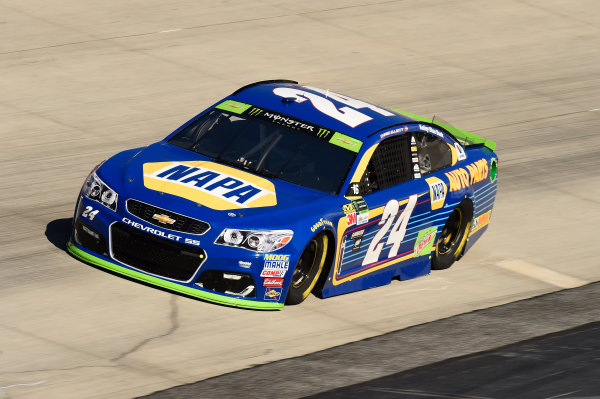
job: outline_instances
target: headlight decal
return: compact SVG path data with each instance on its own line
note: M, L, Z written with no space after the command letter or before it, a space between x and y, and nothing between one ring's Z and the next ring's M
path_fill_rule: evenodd
M97 202L114 211L117 209L117 204L118 194L107 185L97 176L95 172L92 172L88 177L82 188L82 194L88 198Z
M282 248L290 242L293 236L293 231L289 230L244 230L225 228L215 241L215 244L219 245L235 247L241 248L260 253L272 252Z

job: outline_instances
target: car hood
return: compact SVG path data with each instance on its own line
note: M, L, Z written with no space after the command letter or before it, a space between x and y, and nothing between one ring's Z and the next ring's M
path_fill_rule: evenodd
M301 208L311 207L320 208L335 196L309 189L277 179L270 179L229 166L213 162L208 158L165 142L159 142L140 150L130 150L116 155L104 163L98 172L100 178L119 193L119 203L131 198L186 215L217 221L222 218L231 221L233 217L261 218L261 225L277 219L277 214L284 213L288 222L301 216L302 212L289 212ZM269 219L265 219L265 214L269 214Z

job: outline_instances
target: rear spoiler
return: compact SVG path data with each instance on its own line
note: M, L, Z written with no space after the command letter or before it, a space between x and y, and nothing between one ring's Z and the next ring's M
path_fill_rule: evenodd
M477 146L484 146L490 150L494 151L496 147L496 143L490 140L488 140L482 137L439 121L422 117L417 115L391 108L392 110L415 119L422 122L440 127L449 133L466 147Z

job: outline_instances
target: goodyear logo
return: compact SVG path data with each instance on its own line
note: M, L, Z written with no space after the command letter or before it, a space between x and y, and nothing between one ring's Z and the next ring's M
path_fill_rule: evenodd
M486 159L481 159L468 165L464 168L460 168L444 174L448 177L450 186L449 189L450 192L457 191L482 181L488 177L489 168Z
M275 189L273 183L266 179L223 165L206 161L187 161L183 162L163 162L147 163L143 165L144 181L144 186L150 189L178 196L201 204L216 210L222 210L273 206L277 204Z

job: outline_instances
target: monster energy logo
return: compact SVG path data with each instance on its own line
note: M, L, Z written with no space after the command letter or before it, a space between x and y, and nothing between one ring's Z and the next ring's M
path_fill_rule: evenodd
M261 114L262 114L263 110L259 108L252 108L248 113L249 116L257 116Z
M319 128L318 132L316 133L317 137L321 138L325 138L326 139L331 133L331 131L327 129L323 128Z

